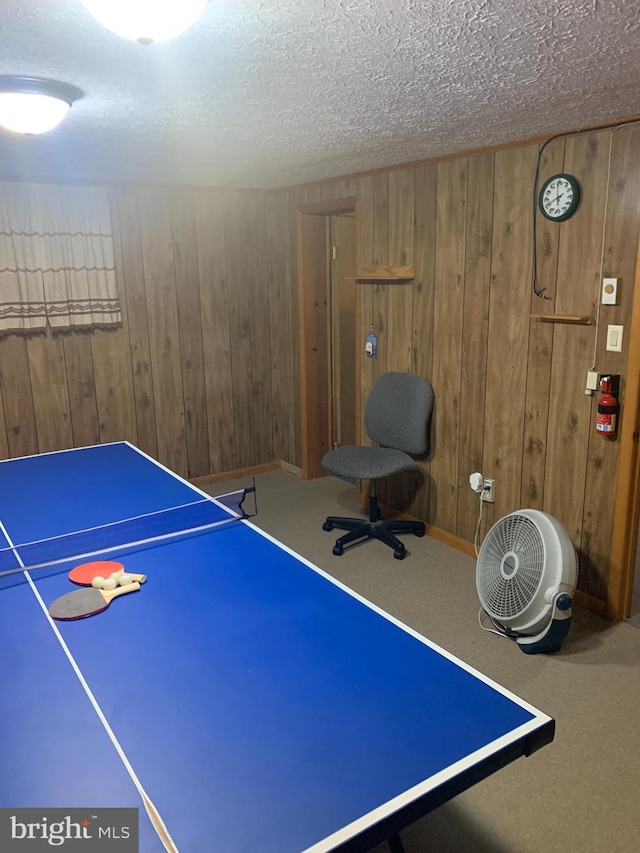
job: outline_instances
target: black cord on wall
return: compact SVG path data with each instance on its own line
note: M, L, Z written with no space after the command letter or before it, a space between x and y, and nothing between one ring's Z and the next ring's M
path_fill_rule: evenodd
M539 174L542 155L547 145L560 138L565 138L606 129L615 129L629 124L640 123L640 119L631 119L613 124L609 123L580 130L557 134L549 138L540 146L537 157L533 189L532 239L533 243L532 274L533 293L539 298L550 299L551 297L545 295L546 287L540 287L537 276L537 218L538 208L537 203Z

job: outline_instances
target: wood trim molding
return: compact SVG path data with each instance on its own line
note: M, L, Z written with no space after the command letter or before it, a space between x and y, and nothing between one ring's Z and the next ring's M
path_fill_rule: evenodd
M284 460L280 460L279 464L281 469L286 472L294 475L300 478L304 476L301 468L290 463Z
M476 559L474 544L433 525L425 523L425 531L428 536ZM410 514L398 511L381 502L379 505L382 512L385 517L402 520L419 521L423 520ZM361 502L364 509L366 508L368 500L367 495Z
M281 469L281 463L277 461L255 466L214 474L189 479L190 483L198 487L233 479L239 479L250 476L257 475Z
M583 609L593 613L603 618L608 618L608 612L607 603L579 589L575 591L573 598L575 605Z
M199 487L219 482L253 476L280 470L290 473L298 477L302 477L302 469L284 460L280 460L272 462L260 464L255 466L193 478L190 478L188 482L195 486Z
M300 392L301 468L304 479L327 475L320 462L331 446L330 341L330 305L329 218L333 215L357 210L357 196L300 206L296 210L296 233L299 341Z
M426 524L425 529L428 536L471 557L475 560L476 558L475 549L473 544L459 537L433 525Z
M553 323L559 323L579 325L589 325L593 322L590 316L555 314L529 314L530 318L540 322Z
M640 456L638 449L640 426L640 238L637 253L633 304L630 327L626 385L620 419L620 447L610 559L607 598L607 618L617 622L630 616L638 530L640 515Z

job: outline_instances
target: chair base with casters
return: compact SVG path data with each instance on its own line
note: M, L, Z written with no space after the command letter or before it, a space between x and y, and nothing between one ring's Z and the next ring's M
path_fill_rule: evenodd
M425 526L423 522L402 520L386 519L381 518L376 495L370 495L369 500L369 521L364 521L360 518L336 517L328 517L322 526L325 531L331 531L336 527L350 532L337 539L333 549L333 555L342 556L345 545L364 539L378 539L394 549L394 558L401 560L406 556L406 546L393 534L407 532L412 532L419 537L425 535Z

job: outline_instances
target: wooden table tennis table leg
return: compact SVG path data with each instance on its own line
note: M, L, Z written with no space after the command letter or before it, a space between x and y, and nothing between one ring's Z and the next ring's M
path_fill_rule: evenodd
M399 834L396 833L388 838L388 845L391 853L405 853L405 851Z

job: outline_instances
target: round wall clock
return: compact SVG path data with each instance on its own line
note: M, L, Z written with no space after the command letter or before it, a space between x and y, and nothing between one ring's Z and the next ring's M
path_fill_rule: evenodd
M546 180L539 193L539 209L548 220L559 222L567 219L575 213L580 201L580 186L576 178L568 174L557 174Z

